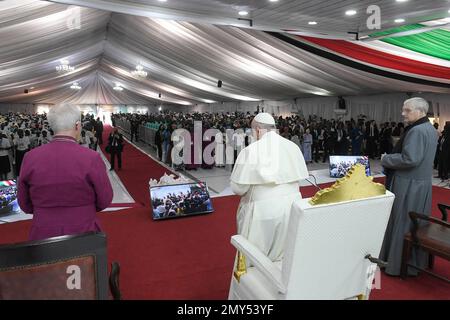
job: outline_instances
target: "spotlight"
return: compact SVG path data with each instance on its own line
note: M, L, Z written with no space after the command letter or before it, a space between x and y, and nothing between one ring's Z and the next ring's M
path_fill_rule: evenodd
M162 96L160 92L158 96L160 99Z
M220 89L222 86L223 82L220 80L219 79L217 85Z

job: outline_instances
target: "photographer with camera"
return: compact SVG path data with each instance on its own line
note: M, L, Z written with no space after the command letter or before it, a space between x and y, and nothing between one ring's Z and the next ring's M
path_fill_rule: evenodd
M121 170L122 166L122 159L123 143L123 139L122 134L119 133L117 128L114 128L112 132L110 134L108 140L109 142L107 148L106 146L106 151L111 154L110 155L110 162L111 166L110 171L114 170L115 168L115 159L117 156L119 170Z

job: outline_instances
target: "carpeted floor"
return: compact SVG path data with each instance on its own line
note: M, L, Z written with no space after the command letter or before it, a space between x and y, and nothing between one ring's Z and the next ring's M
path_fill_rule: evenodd
M146 207L129 209L110 214L100 213L99 216L104 230L108 237L108 253L110 261L118 261L121 265L121 274L120 283L124 299L227 299L235 252L230 243L230 238L236 231L235 215L240 198L236 196L213 198L214 213L208 215L164 221L152 221L148 195L148 179L159 177L166 171L163 167L127 144L124 153L124 169L118 172L124 184L135 200L144 203ZM431 277L424 275L404 281L398 278L381 275L381 290L372 290L371 299L450 299L450 285ZM30 221L0 225L0 243L9 243L25 241L30 227ZM450 200L450 190L433 187L433 215L438 216L436 203ZM450 262L436 259L435 271L450 278ZM315 193L314 187L301 188L303 197L309 197Z
M164 173L171 174L173 173L151 159L145 154L141 152L132 145L125 141L122 156L122 169L118 170L117 158L116 160L115 171L135 201L146 206L150 206L149 189L148 183L151 177L158 179L164 175ZM110 161L110 155L105 152L105 148L108 142L108 137L112 128L106 125L103 134L103 145L100 146L108 161Z

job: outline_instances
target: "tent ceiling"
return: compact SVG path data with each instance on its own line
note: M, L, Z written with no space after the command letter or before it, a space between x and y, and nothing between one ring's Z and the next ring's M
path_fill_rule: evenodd
M249 27L249 21L241 20L238 11L246 11L250 14L244 18L252 20L254 29L277 31L292 29L314 34L327 34L348 37L347 32L358 32L365 34L373 32L367 28L367 8L371 5L379 5L381 12L381 28L386 29L396 26L394 19L403 18L409 23L421 22L446 17L450 5L448 0L433 0L429 1L411 0L404 2L397 2L393 0L284 0L273 2L266 0L169 0L165 2L153 0L55 0L53 2L76 5L122 13L144 16L154 18L161 18L191 22L210 23L220 25L231 25L243 27ZM345 16L345 10L353 9L357 11L356 15L349 17ZM309 20L319 23L313 27L308 25Z
M153 19L89 8L80 8L80 28L69 27L68 23L73 17L74 7L38 0L0 1L0 102L58 103L63 101L81 104L154 104L162 102L171 104L188 105L221 101L237 101L273 100L315 95L348 95L376 93L390 91L424 91L445 92L449 89L415 84L360 71L324 58L286 43L263 31L202 23L177 22L163 19ZM67 58L76 70L63 75L56 73L55 67L61 58ZM132 76L131 72L139 62L149 74L145 80ZM234 1L208 1L225 9ZM75 80L84 88L79 91L71 90L70 86ZM112 89L115 82L121 83L124 89L121 93ZM217 88L218 79L223 80L223 88ZM188 1L199 6L203 1ZM175 4L189 2L168 0ZM25 88L30 90L28 94L23 93Z

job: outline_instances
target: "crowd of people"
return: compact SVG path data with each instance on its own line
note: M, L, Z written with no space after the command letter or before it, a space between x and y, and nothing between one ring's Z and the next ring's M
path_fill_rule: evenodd
M316 116L306 118L296 115L285 117L280 116L275 118L280 135L296 143L302 151L306 162L327 162L329 155L363 155L371 159L380 159L382 154L388 154L392 152L393 148L405 129L403 122L392 122L388 121L379 123L362 115L350 120L326 119ZM112 114L113 123L119 119L123 121L129 121L135 138L140 125L156 129L154 144L157 148L158 159L168 164L172 164L171 151L174 145L171 137L174 130L182 128L192 133L194 132L194 121L201 121L203 132L211 128L217 129L224 133L229 129L235 130L242 129L241 133L235 133L233 137L235 151L234 160L241 149L249 144L249 134L254 114L237 112L231 113L197 113L162 112L147 114ZM435 122L436 133L439 137L439 143L436 147L435 169L439 169L439 177L444 180L448 179L450 156L450 124L441 131ZM216 167L224 163L216 157ZM200 167L209 168L212 167L204 163ZM204 149L210 142L205 142L203 148ZM225 134L223 142L227 143Z
M365 155L371 159L380 158L383 153L389 154L405 129L403 123L390 122L378 123L362 115L355 119L344 121L333 119L329 120L314 116L306 119L297 115L275 118L280 135L296 143L302 150L306 163L328 161L329 155ZM174 130L182 128L194 133L194 121L201 121L203 132L211 128L220 130L223 134L223 142L228 143L225 133L228 128L236 131L233 136L234 160L242 149L250 143L250 127L254 114L248 113L187 113L163 112L151 114L112 114L113 125L117 119L129 121L132 140L137 140L140 126L152 126L156 131L154 144L157 148L158 159L172 166L171 151L174 146L171 136ZM5 180L9 177L19 176L22 160L26 152L49 142L53 139L54 133L47 120L45 114L8 113L0 116L0 178ZM444 130L439 130L439 125L435 123L436 132L439 138L433 168L438 170L437 178L444 180L449 179L450 163L450 124L445 125ZM103 123L100 119L88 114L82 116L82 129L79 141L79 145L96 150L102 143ZM108 142L114 146L110 162L114 163L116 157L121 169L121 157L123 138L113 134ZM184 166L186 169L209 168L213 166L204 162L199 165L193 164ZM225 162L225 155L215 158L215 166L222 166ZM203 142L204 149L211 142Z
M53 140L54 132L50 126L46 114L35 114L9 113L0 115L0 178L5 181L12 171L12 178L20 175L20 171L23 158L26 152L43 145L47 144ZM81 119L83 130L82 128L78 143L84 147L96 150L98 143L102 143L101 137L103 130L103 124L98 117L95 121L94 115L82 115Z

